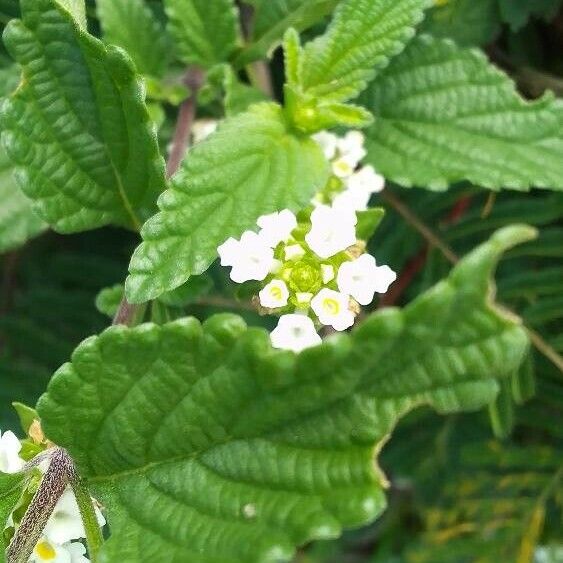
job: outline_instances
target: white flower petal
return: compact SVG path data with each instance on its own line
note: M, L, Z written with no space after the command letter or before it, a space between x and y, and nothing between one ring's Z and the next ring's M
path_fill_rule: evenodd
M7 431L2 434L0 431L0 471L4 473L14 473L23 468L24 461L18 456L22 446L19 440L14 433L10 431Z
M59 500L44 529L44 535L50 543L61 545L72 540L83 538L85 537L85 532L77 502L72 489L68 486ZM99 526L105 525L105 519L96 506L95 511Z
M357 218L354 212L348 208L332 207L322 205L315 208L311 215L311 221L312 227L305 237L306 242L309 246L320 258L325 259L330 257L342 251L356 243L356 231L355 226L357 222Z
M290 245L285 247L284 252L286 262L287 261L292 260L296 260L305 255L305 251L301 245L296 244L294 245Z
M200 142L206 138L210 135L216 130L218 126L218 122L216 120L208 119L201 119L195 121L192 126L192 131L193 143L196 144Z
M230 238L217 249L221 258L221 264L233 267L230 274L231 279L237 283L242 283L246 281L253 280L262 281L275 267L274 253L272 248L268 244L261 236L252 231L245 231L241 237L240 241Z
M65 543L63 546L69 553L71 557L71 563L89 563L90 560L86 557L86 547L81 543L79 542Z
M297 226L297 220L295 214L286 209L278 213L274 213L262 216L257 221L258 226L261 227L260 236L264 238L270 246L275 247L281 242L286 242L290 237L292 232Z
M326 288L322 288L319 292L311 301L311 307L323 325L332 326L336 331L341 331L345 330L353 325L355 318L354 314L349 308L350 299L348 295Z
M283 307L287 305L289 296L289 291L285 282L281 280L274 279L265 286L259 293L260 304L264 307L272 309Z
M365 136L359 131L349 131L344 137L339 139L337 144L337 148L340 154L346 158L353 165L354 169L366 154L364 146Z
M368 165L361 168L361 169L350 176L347 181L347 187L351 190L359 190L366 191L370 194L382 191L385 185L385 178L376 172L374 168L370 165Z
M63 546L51 541L45 537L42 537L36 545L28 561L34 563L42 563L46 562L51 563L73 563L71 553Z
M271 332L271 340L273 347L283 349L291 350L298 352L321 343L321 338L317 333L313 321L307 316L300 314L288 314L280 317L277 327Z
M349 209L353 211L363 211L367 209L371 194L367 190L359 189L346 189L346 190L336 195L333 201L333 208Z
M351 295L360 305L368 305L373 299L375 293L385 293L388 289L389 285L395 281L397 275L387 266L378 267L374 257L368 254L364 254L355 260L343 263L339 269L337 277L337 283L340 291Z
M325 156L330 161L335 155L338 141L338 137L335 135L326 131L321 131L312 137L320 146Z
M333 280L335 276L334 269L333 265L327 264L321 264L321 272L324 285L325 284L326 284Z

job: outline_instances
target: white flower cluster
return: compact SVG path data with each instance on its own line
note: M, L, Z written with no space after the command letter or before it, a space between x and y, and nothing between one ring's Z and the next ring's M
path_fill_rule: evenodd
M74 494L69 486L58 501L53 512L46 525L42 536L35 547L31 556L28 561L34 563L88 563L89 559L85 556L87 548L79 540L85 538L86 534ZM2 434L0 431L0 472L7 473L14 473L21 470L24 465L24 460L20 457L21 445L20 441L10 430ZM105 526L105 520L97 506L95 510L100 527ZM11 518L7 524L13 525ZM44 469L41 464L39 469Z
M221 265L231 267L230 278L237 283L260 282L256 297L260 307L264 312L282 315L271 335L273 347L300 351L321 342L317 327L328 326L341 332L352 326L361 306L370 304L376 293L385 293L397 275L387 266L378 266L374 257L364 252L365 242L356 240L357 212L366 209L371 194L382 189L384 180L369 166L356 171L359 162L364 155L363 136L358 132L352 132L342 139L328 133L318 134L316 138L331 161L334 174L329 183L330 189L314 199L313 207L299 214L299 219L289 209L258 218L259 232L245 231L239 239L230 238L218 248Z

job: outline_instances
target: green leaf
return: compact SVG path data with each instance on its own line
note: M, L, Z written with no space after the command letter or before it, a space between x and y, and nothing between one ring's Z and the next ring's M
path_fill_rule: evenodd
M116 284L112 286L104 288L100 291L96 297L95 302L96 309L103 314L111 318L114 317L124 296L124 288L123 284Z
M364 211L360 211L356 213L358 221L356 228L356 232L358 240L368 241L372 237L383 218L385 214L385 210L382 208L371 208Z
M561 0L535 0L531 2L528 0L498 0L501 15L504 21L509 24L513 31L517 31L525 25L531 16L542 17L549 20L555 16L561 5Z
M172 41L164 27L144 0L97 0L97 11L102 27L105 40L126 50L132 59L139 72L149 76L159 77L163 76L167 69L172 57Z
M498 5L498 0L451 0L446 3L438 5L429 10L420 30L439 38L450 38L456 41L461 46L483 45L491 41L500 30L500 17Z
M13 178L13 168L2 147L0 149L0 254L14 249L45 230L46 224L33 212L30 200L21 193Z
M460 48L450 41L423 36L413 42L371 86L361 100L375 115L375 123L367 132L368 161L387 178L405 186L415 185L432 189L444 189L450 184L463 180L492 189L508 188L527 190L532 186L557 189L563 188L563 104L549 95L531 103L522 99L507 76L490 64L481 52Z
M35 409L24 404L20 402L13 402L12 405L18 416L20 423L21 427L26 434L27 435L32 424L36 420L40 420Z
M34 211L60 232L75 232L98 227L111 223L135 228L148 215L165 184L163 161L159 154L154 126L150 123L143 99L143 89L129 58L120 49L108 47L79 28L69 13L52 0L21 0L23 20L11 20L4 33L4 41L12 56L23 66L23 84L4 105L2 113L2 139L10 157L16 165L16 176L22 189L34 202Z
M202 274L204 275L191 277L187 282L175 289L160 296L158 300L169 307L180 308L184 307L196 301L201 297L209 293L214 286L212 278L206 274Z
M239 39L238 11L233 0L214 0L210 2L206 0L164 0L166 11L170 21L170 31L176 42L176 46L181 58L185 63L198 65L208 69L216 64L228 61L238 45Z
M69 362L56 373L37 407L48 437L69 450L96 497L107 507L112 536L103 548L107 562L163 559L206 563L275 561L291 559L297 544L338 536L343 527L362 525L377 517L384 508L385 479L373 460L402 414L424 403L443 413L479 408L490 402L499 388L496 378L509 375L519 365L527 346L527 337L518 320L491 305L490 275L500 255L512 245L535 236L533 228L516 226L500 231L460 262L446 279L403 310L388 309L375 314L350 335L341 335L299 355L271 349L267 331L247 328L239 317L227 315L212 317L202 326L194 319L184 319L164 326L114 327L80 345Z
M5 559L5 551L7 547L3 531L8 518L14 509L22 493L24 476L21 474L7 474L0 472L0 563L4 563Z
M223 87L225 92L224 99L225 111L227 116L233 116L247 110L251 105L261 102L268 100L266 96L263 92L256 88L247 84L242 83L237 77L231 67L225 65L223 81Z
M217 247L231 236L239 237L244 230L255 228L257 218L264 214L287 208L297 211L310 201L315 192L326 183L328 172L327 163L317 143L306 137L297 137L288 131L281 108L274 104L263 103L254 106L247 112L226 120L212 136L192 149L174 178L170 189L163 194L159 201L160 212L148 221L142 229L143 243L134 252L126 285L128 299L132 302L146 301L182 284L192 275L204 272L217 256Z
M241 66L270 53L278 46L287 29L292 28L298 31L303 31L321 20L331 12L338 3L338 0L252 0L247 3L254 5L254 12L251 37L249 45L247 45L236 59L235 64Z
M57 0L57 2L69 12L72 16L75 22L79 25L81 29L87 31L86 8L85 4L85 0Z
M377 71L387 66L391 58L400 53L414 34L414 27L422 20L424 8L429 4L426 0L344 0L338 5L331 23L325 34L304 46L302 77L302 90L311 96L321 97L340 102L353 98L359 94L376 75Z

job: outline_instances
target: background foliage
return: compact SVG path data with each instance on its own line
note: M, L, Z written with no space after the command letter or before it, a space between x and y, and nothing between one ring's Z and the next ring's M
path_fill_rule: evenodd
M346 533L341 540L311 545L297 554L300 562L417 562L514 561L563 562L563 472L563 399L562 372L532 347L522 368L507 381L488 413L438 416L428 411L415 411L400 423L393 440L384 449L379 461L392 483L388 512L376 524L357 532ZM498 269L498 299L520 315L557 353L563 354L563 225L563 194L534 188L529 195L505 190L493 195L480 185L528 187L528 178L508 176L491 183L484 179L482 163L471 163L475 184L459 183L445 193L399 187L413 183L440 190L446 180L459 181L455 170L416 169L419 178L403 178L408 171L393 169L393 163L376 154L372 160L396 183L376 202L389 210L371 245L372 254L401 273L397 286L378 305L405 304L448 274L457 256L463 256L500 227L521 222L539 227L539 238L507 252ZM20 247L21 242L46 228L19 197L7 199L12 180L4 172L5 154L0 154L0 245L2 270L0 300L0 428L17 427L9 403L13 400L34 403L55 369L68 359L80 340L107 327L108 318L95 307L96 296L104 288L124 282L127 262L138 241L129 231L110 228L62 237L49 231ZM147 80L151 115L160 121L160 145L165 148L171 137L174 106L186 87L179 81L156 80L166 75L173 35L180 45L178 59L209 66L230 55L240 67L264 55L271 44L280 44L286 27L293 25L312 38L322 32L336 1L251 1L257 15L250 46L240 50L235 38L224 32L219 45L189 44L196 32L184 37L174 24L168 37L163 24L166 12L174 23L187 16L180 1L173 10L165 2L132 0L124 2L148 38L159 38L144 45L129 38L120 23L123 16L111 1L87 2L88 28L125 48ZM460 46L482 46L487 57L508 72L526 98L536 99L547 89L562 94L563 16L559 0L452 0L435 2L421 27L436 38L455 41ZM181 310L202 320L227 306L240 312L223 271L213 265L199 287L189 289L187 298L167 297ZM201 93L199 115L221 117L223 109L213 96L216 91L227 90L227 111L235 113L262 96L224 69L210 78ZM275 92L280 98L283 73L281 52L276 48L270 65ZM324 88L314 77L318 63L314 46L305 51L312 60L303 82L308 88ZM394 100L386 106L383 99L381 121L389 128L404 108ZM14 83L5 51L0 54L1 82L5 96ZM0 0L0 21L4 24L20 12L16 1ZM541 139L524 139L526 153L533 149L539 168L546 149ZM250 324L264 326L269 322L244 309L242 313ZM439 247L421 233L420 224L428 226L441 240ZM547 164L539 187L546 188L555 173ZM464 64L479 66L479 58L471 54L459 56ZM335 92L339 102L353 96L355 85L344 85L352 94ZM11 241L2 234L17 220L18 227ZM150 173L162 181L158 162ZM515 131L511 141L525 138L525 132ZM417 57L415 44L403 57ZM105 225L106 219L96 216L91 224ZM452 49L450 42L439 41L439 49ZM506 105L513 109L511 94L506 92ZM423 111L405 101L407 111ZM537 103L561 107L551 99ZM157 302L152 312L156 319L160 313ZM143 139L152 153L151 139ZM480 110L468 101L468 110Z

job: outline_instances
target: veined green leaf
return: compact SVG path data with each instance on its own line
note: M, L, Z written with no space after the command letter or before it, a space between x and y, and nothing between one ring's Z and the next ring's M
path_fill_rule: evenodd
M302 88L307 94L341 102L357 96L375 76L377 71L387 66L389 60L403 50L406 44L414 36L414 27L422 20L424 8L429 4L426 0L343 0L337 7L332 21L325 34L306 45L304 49L302 76Z
M54 0L21 0L22 20L12 20L4 31L4 42L12 55L23 67L23 81L16 93L4 103L2 114L2 139L9 155L16 165L16 176L22 189L34 202L34 211L60 232L82 231L111 223L134 227L149 214L165 184L163 161L159 154L154 127L150 122L143 98L143 89L130 60L121 50L104 46L101 42L80 29L69 13Z
M498 4L498 0L451 0L434 7L429 10L420 30L435 37L450 38L455 40L457 44L464 46L482 45L491 41L500 30L500 16Z
M563 104L548 95L533 103L521 98L506 75L491 65L481 52L460 48L450 41L424 36L412 42L407 49L371 86L362 98L362 102L375 116L375 123L367 132L368 160L387 178L405 186L415 185L432 189L443 189L457 181L468 180L477 185L493 189L508 188L526 190L532 187L563 189Z
M193 148L172 181L172 186L159 199L160 212L148 221L142 229L143 242L134 253L126 286L128 298L132 302L146 301L182 284L192 275L204 272L217 256L217 247L231 236L239 237L245 229L255 228L258 216L286 208L297 210L307 204L314 193L325 184L328 172L327 163L317 143L306 137L297 137L288 131L281 107L271 103L262 103L254 106L247 112L226 120L215 134Z
M85 4L85 0L56 0L58 3L71 13L72 16L75 21L83 30L87 31L86 8Z
M13 177L13 166L1 145L0 148L0 254L16 248L45 229L47 225L33 212L30 200L22 194ZM14 90L19 80L19 70L16 64L0 70L0 105L4 96Z
M103 30L105 40L126 50L141 73L160 78L166 71L172 56L172 42L167 32L155 16L145 0L97 0L97 11Z
M14 509L21 495L22 491L24 477L23 474L7 474L0 472L0 563L5 563L5 551L7 547L3 532L5 526L8 518Z
M505 249L534 235L534 229L518 225L500 231L460 262L448 277L402 311L394 308L375 314L350 335L335 337L299 355L272 350L266 330L247 328L239 317L227 315L212 317L202 327L195 319L186 319L162 326L115 327L85 341L53 378L37 409L49 439L68 449L95 494L107 508L112 535L103 550L107 561L151 561L159 559L205 563L288 561L299 543L338 536L342 528L371 522L384 508L385 479L373 459L402 414L424 403L444 413L478 408L490 402L498 389L497 377L508 376L519 364L527 348L527 337L518 320L499 310L491 302L490 274Z
M20 190L13 178L13 168L2 147L0 149L0 254L16 248L46 229L46 224L33 212L31 202Z
M292 28L302 31L310 27L332 12L333 8L338 4L338 0L253 0L246 3L252 4L255 10L252 25L252 31L249 45L245 47L235 62L239 67L267 54L277 47L287 29Z
M233 0L164 0L166 11L170 21L170 31L176 42L177 49L183 61L188 64L193 64L208 68L216 64L228 61L237 46L240 34L238 20L238 11Z

